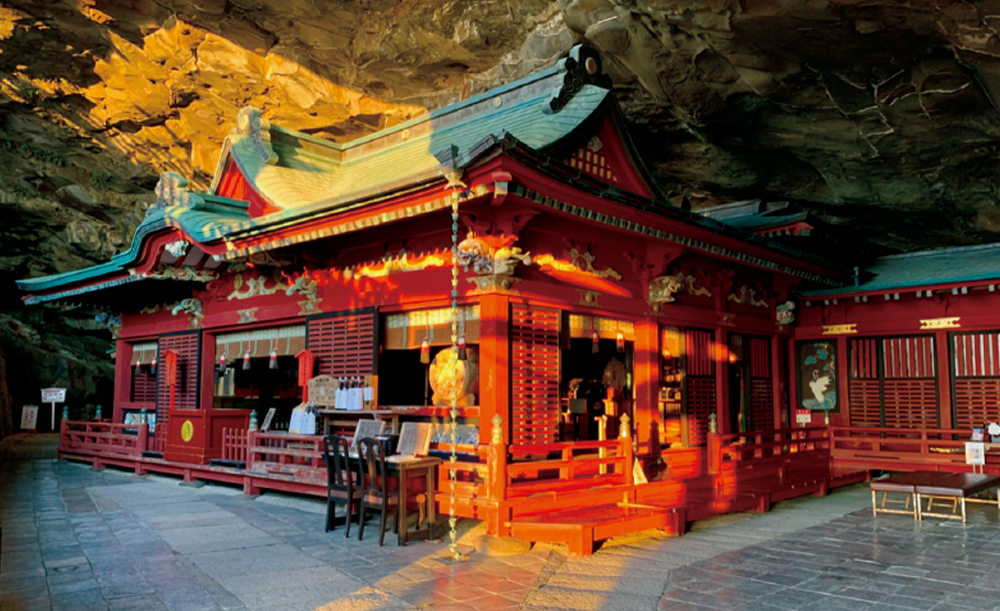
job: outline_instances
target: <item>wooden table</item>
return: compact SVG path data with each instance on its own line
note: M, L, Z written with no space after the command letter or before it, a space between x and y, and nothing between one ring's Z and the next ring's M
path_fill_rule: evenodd
M991 490L1000 486L1000 476L972 473L952 473L928 483L915 486L918 519L928 516L960 520L965 524L967 519L966 510L966 502L980 502L997 503L1000 508L1000 495L997 500L972 498L974 495ZM941 499L952 499L952 513L932 512L934 502ZM928 497L928 505L926 510L921 509L921 497ZM960 507L961 513L955 513Z
M405 457L397 455L387 457L386 462L388 473L397 477L398 481L398 542L400 546L405 545L408 540L421 540L433 538L433 532L436 524L435 481L438 468L442 461L435 457ZM426 507L425 525L418 524L418 530L409 533L406 528L408 512L406 501L409 495L407 480L412 477L424 476L426 489L424 490Z
M421 540L433 538L437 520L435 496L436 486L436 474L442 459L434 457L404 457L400 455L393 455L386 458L387 475L396 478L398 483L397 494L398 503L397 522L397 535L398 545L403 546L410 540ZM408 479L422 477L426 483L423 491L413 490L412 496L425 495L425 519L423 525L418 523L416 531L408 531L406 527L408 515L407 499L411 496L411 492L408 488ZM357 454L353 452L349 455L351 462L356 465L358 460ZM341 523L339 519L334 523Z

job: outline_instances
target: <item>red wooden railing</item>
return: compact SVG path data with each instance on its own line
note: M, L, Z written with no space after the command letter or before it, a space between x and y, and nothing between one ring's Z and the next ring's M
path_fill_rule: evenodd
M223 453L222 458L226 460L243 461L247 461L247 441L248 437L246 429L223 428L222 434L223 436Z
M265 473L274 476L289 476L307 482L321 482L325 487L326 475L321 436L295 435L284 433L265 433L250 430L247 434L246 467L247 472Z
M862 427L831 427L833 466L905 471L924 470L957 471L971 471L972 467L965 463L965 442L969 435L969 429ZM987 450L984 472L1000 474L1000 451Z
M148 449L150 440L148 429L148 424L130 425L93 421L72 421L64 420L61 424L60 431L59 452L84 453L95 455L115 455L133 457L140 457L142 452Z
M754 461L760 463L768 459L793 459L802 457L793 455L805 452L824 451L828 452L831 446L827 426L765 430L719 435L720 463Z

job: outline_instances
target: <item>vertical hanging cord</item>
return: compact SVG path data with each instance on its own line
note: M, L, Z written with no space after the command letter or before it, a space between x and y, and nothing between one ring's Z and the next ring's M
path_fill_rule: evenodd
M457 499L457 421L458 417L457 400L457 393L453 393L451 398L449 430L449 436L451 447L449 475L450 493L449 515L450 537L449 549L453 560L458 561L466 560L465 556L459 552L457 544L457 515L456 511ZM459 262L457 257L459 208L459 193L456 189L452 194L451 204L452 232L452 244L451 249L452 259L451 292L451 347L457 375L457 370L460 363L458 359L458 307L457 303L458 289Z

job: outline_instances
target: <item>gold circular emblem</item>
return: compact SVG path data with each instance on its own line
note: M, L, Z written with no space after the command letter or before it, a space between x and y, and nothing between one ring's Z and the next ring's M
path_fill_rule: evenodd
M181 430L181 438L185 443L190 442L193 436L194 431L192 422L188 420L183 423Z

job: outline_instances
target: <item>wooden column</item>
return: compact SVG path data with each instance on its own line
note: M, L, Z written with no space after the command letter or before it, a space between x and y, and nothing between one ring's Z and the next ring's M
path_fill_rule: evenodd
M951 428L954 424L953 404L952 397L951 368L949 360L949 335L947 331L941 330L935 332L935 345L939 403L939 428Z
M728 352L727 331L725 327L717 327L715 331L715 345L713 350L716 367L716 412L719 432L724 434L731 433L730 426L728 375L729 369Z
M840 407L840 425L849 427L850 421L849 377L849 365L850 361L849 352L849 345L848 336L841 335L836 338L837 352L836 362L838 402Z
M122 404L131 400L131 383L133 374L131 365L132 359L132 346L121 339L115 341L115 374L112 417L112 421L118 423L123 422Z
M198 409L212 409L214 405L215 368L217 363L215 353L215 336L202 330L201 335L201 352L198 366L200 370L199 380L200 386L198 390Z
M777 429L781 428L781 416L783 407L784 391L784 386L788 377L782 374L782 361L780 357L781 346L783 342L782 337L778 335L773 335L770 343L771 361L772 392L773 410L773 427Z
M787 343L788 350L787 355L787 371L789 404L787 414L787 420L781 424L785 425L781 428L794 426L794 410L797 409L799 400L798 396L799 384L798 376L799 374L796 363L797 355L795 338L788 338Z
M480 413L479 422L481 443L485 443L492 438L492 420L494 415L499 414L503 422L503 444L509 444L510 416L509 323L509 297L501 294L482 295L480 302L479 382L480 396Z
M659 419L657 398L660 384L659 345L659 326L655 320L645 320L634 323L634 349L635 403L634 414L639 457L656 457L660 456Z

